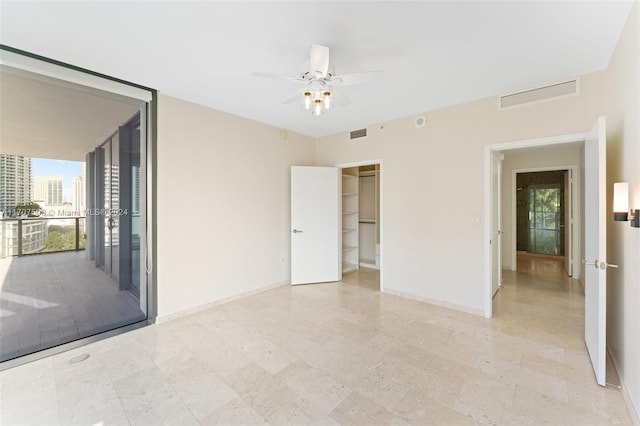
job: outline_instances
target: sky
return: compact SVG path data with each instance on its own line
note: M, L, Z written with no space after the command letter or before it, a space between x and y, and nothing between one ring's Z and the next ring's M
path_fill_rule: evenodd
M70 202L72 201L72 180L73 178L81 175L83 162L37 158L32 158L32 180L37 176L50 176L63 175L63 190L65 201Z

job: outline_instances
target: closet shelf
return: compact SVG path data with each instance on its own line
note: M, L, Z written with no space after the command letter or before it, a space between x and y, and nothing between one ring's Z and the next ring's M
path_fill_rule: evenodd
M359 236L358 234L360 226L358 223L359 215L359 194L360 180L358 179L359 171L358 167L346 168L342 170L342 184L341 188L342 202L341 212L342 216L342 249L343 271L353 270L359 268Z

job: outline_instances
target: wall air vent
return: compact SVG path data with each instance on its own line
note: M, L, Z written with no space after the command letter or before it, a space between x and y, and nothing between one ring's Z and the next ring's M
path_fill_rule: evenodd
M367 129L365 128L362 129L350 131L350 140L352 140L365 137L367 136Z
M504 109L523 105L536 103L566 96L575 95L579 93L579 79L573 79L566 81L547 85L527 90L505 95L499 97L499 108Z

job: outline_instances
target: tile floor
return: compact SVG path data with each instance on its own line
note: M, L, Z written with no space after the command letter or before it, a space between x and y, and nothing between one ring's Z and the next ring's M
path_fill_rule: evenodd
M0 422L4 425L22 424L181 425L238 424L353 425L402 424L463 425L470 424L560 424L591 425L632 424L619 389L597 387L582 340L583 299L576 281L565 278L556 261L529 258L518 273L505 271L505 284L494 300L496 317L490 320L377 292L378 273L365 269L346 275L343 282L278 288L166 323L144 328L0 373ZM68 361L82 352L91 355L86 361L74 364Z
M42 254L20 257L0 258L0 361L6 360L62 344L144 319L146 315L139 309L139 301L126 291L120 291L117 284L92 262L85 259L84 251Z

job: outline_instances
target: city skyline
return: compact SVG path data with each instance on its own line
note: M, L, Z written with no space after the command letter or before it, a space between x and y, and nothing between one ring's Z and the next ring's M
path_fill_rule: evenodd
M85 162L40 158L32 157L31 165L32 181L33 182L37 176L63 176L63 202L72 203L73 199L73 179L79 176L83 176L83 172L82 167Z

